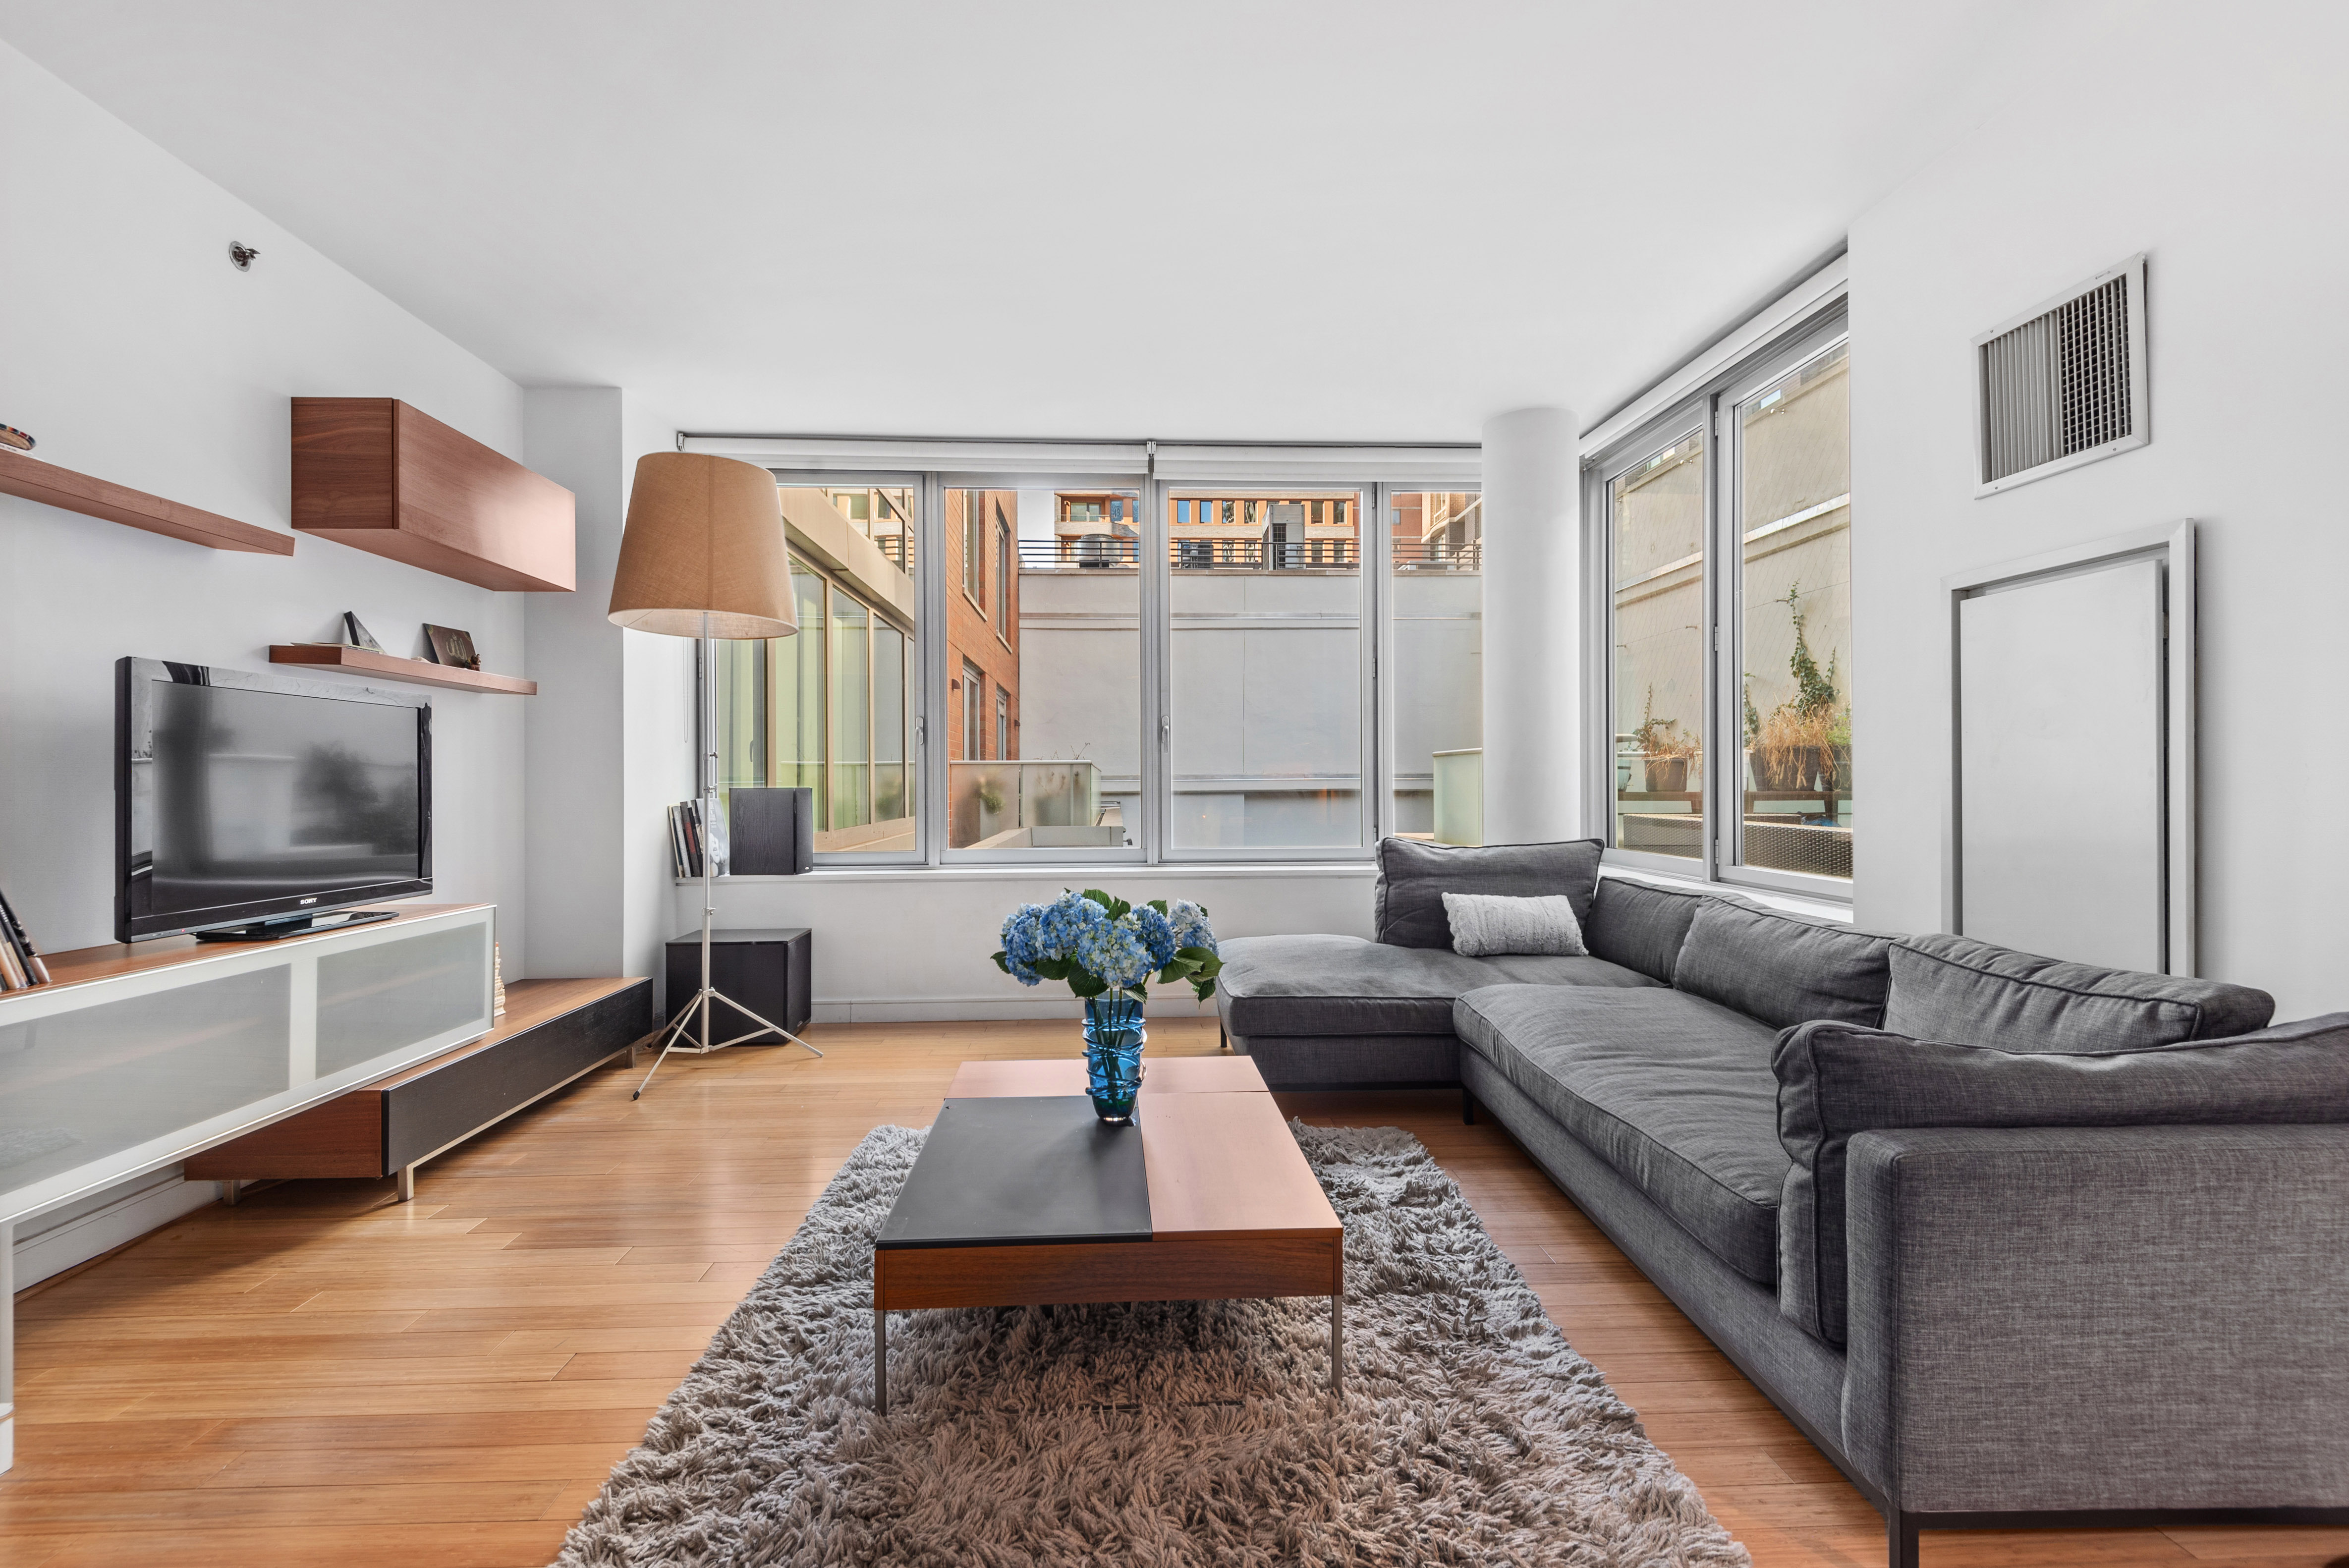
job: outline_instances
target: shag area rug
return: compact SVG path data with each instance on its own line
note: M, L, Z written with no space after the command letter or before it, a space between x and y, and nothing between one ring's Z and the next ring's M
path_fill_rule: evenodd
M1325 1130L1292 1125L1346 1230L1346 1397L1340 1408L1327 1398L1328 1305L1320 1299L937 1311L892 1315L889 1418L872 1412L871 1243L922 1145L923 1131L886 1126L865 1139L572 1532L558 1562L565 1568L657 1564L1150 1565L1410 1564L1733 1565L1749 1561L1594 1368L1571 1349L1447 1176L1413 1137L1396 1129Z

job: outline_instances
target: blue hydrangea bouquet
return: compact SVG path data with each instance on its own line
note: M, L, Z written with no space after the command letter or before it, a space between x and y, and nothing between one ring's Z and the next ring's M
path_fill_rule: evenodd
M1024 904L1007 919L1001 931L1002 949L992 956L999 968L1029 986L1049 980L1064 981L1084 1005L1089 1088L1098 1115L1111 1123L1130 1121L1142 1075L1143 1014L1148 984L1188 982L1200 1000L1212 996L1222 965L1206 909L1186 901L1154 901L1138 907L1097 890L1066 892L1050 904Z

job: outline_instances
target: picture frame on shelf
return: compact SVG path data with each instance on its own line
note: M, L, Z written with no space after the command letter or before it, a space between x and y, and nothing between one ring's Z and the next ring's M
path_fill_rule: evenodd
M422 626L433 661L452 667L478 671L481 668L481 661L469 633L463 630L426 624Z

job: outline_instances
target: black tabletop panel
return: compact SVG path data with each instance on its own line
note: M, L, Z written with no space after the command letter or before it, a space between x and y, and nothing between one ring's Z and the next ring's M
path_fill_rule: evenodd
M1149 1241L1153 1231L1139 1126L1112 1127L1098 1120L1086 1096L1000 1097L947 1099L875 1243L879 1248Z

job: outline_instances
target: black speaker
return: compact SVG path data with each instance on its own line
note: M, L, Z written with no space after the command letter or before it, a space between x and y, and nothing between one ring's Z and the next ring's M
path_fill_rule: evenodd
M807 788L735 788L730 790L729 868L730 875L794 875L811 871L813 845L813 789Z
M811 934L805 928L714 931L711 955L711 982L719 989L766 1020L795 1033L806 1028L812 1011ZM667 1011L671 1021L696 995L700 983L700 937L698 930L678 935L666 944ZM710 1038L714 1043L759 1027L734 1007L720 1005L713 1009ZM752 1043L772 1045L784 1043L769 1035Z

